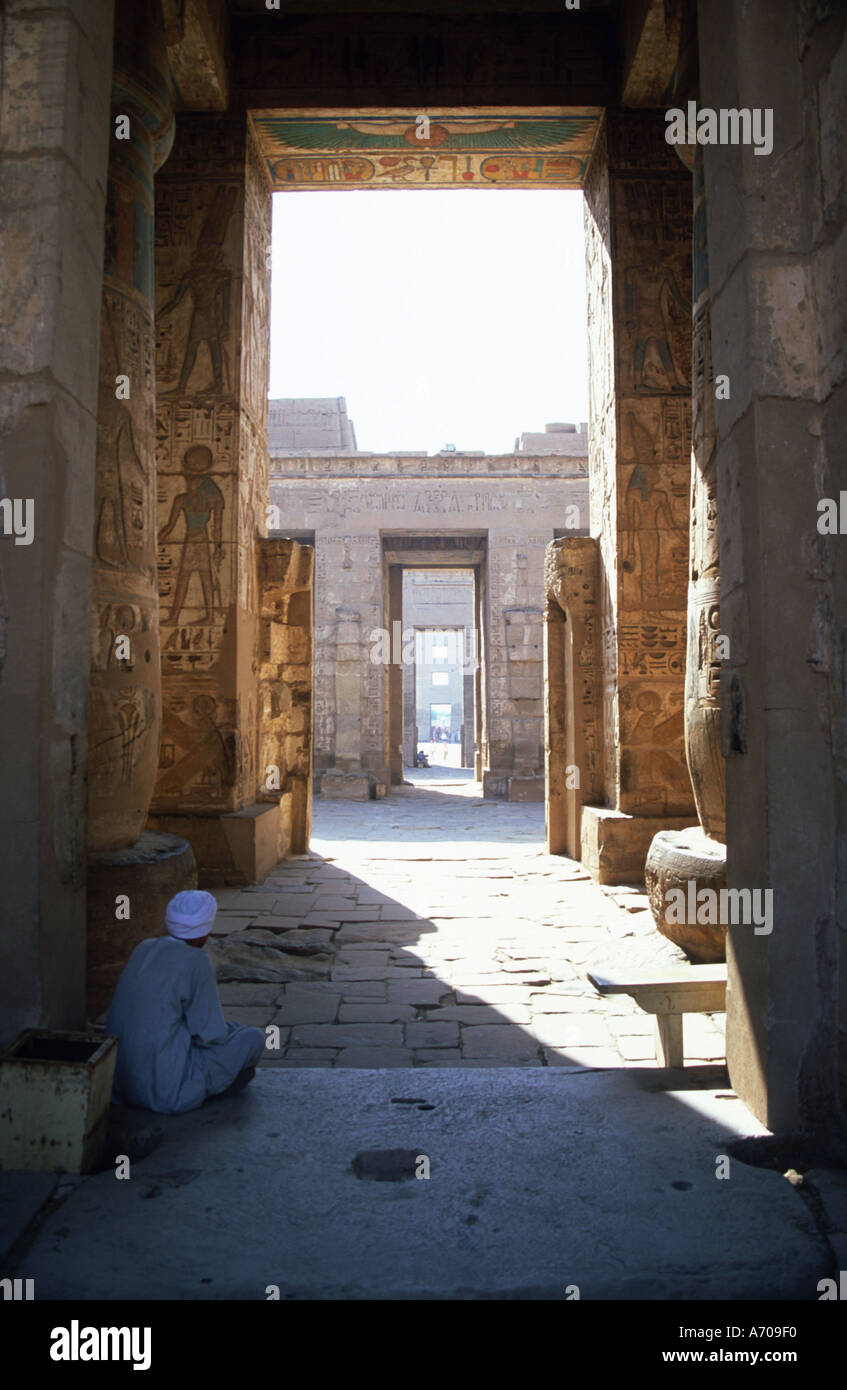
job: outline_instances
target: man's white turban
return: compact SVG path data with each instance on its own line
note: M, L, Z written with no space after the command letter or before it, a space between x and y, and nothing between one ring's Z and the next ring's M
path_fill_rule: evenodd
M167 904L165 915L165 922L169 935L179 939L194 939L207 936L216 916L217 906L215 898L208 892L197 890L187 890L179 893Z

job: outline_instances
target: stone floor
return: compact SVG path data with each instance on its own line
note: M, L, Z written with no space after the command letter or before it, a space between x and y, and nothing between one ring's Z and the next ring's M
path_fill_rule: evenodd
M362 803L316 800L311 855L279 864L265 882L252 888L220 890L214 940L208 946L215 962L225 1015L236 1021L280 1029L262 1065L288 1067L591 1067L654 1066L653 1021L627 997L600 998L585 976L591 964L647 966L684 962L683 955L654 931L645 895L636 889L599 889L577 862L544 852L544 807L482 799L479 786L459 770L435 768L406 774L410 782L381 801ZM688 1015L684 1025L687 1064L714 1063L724 1059L723 1015Z

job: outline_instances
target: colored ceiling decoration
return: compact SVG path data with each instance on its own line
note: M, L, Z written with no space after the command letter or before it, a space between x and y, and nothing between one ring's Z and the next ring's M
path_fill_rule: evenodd
M266 111L251 116L274 190L365 188L543 187L582 188L601 113L592 107L526 114L516 112L432 113L355 113L309 114Z

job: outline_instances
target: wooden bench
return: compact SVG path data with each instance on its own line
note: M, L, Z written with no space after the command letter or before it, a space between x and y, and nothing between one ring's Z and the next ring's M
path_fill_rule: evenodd
M657 1064L666 1067L683 1067L684 1061L682 1014L689 1012L719 1012L725 1009L726 983L727 977L725 964L670 967L659 972L629 970L619 976L597 971L587 971L588 978L601 995L629 994L645 1012L655 1015L655 1042Z

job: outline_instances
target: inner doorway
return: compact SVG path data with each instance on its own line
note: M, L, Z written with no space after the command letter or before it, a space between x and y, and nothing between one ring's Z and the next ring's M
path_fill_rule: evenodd
M404 768L473 770L475 753L474 690L477 656L475 613L475 574L469 570L408 570L403 573L403 746Z
M393 785L403 785L422 752L429 767L465 768L479 781L486 765L487 739L485 661L485 569L488 539L484 536L442 535L382 536L387 604L386 627L392 638L392 661L388 668L386 761Z

